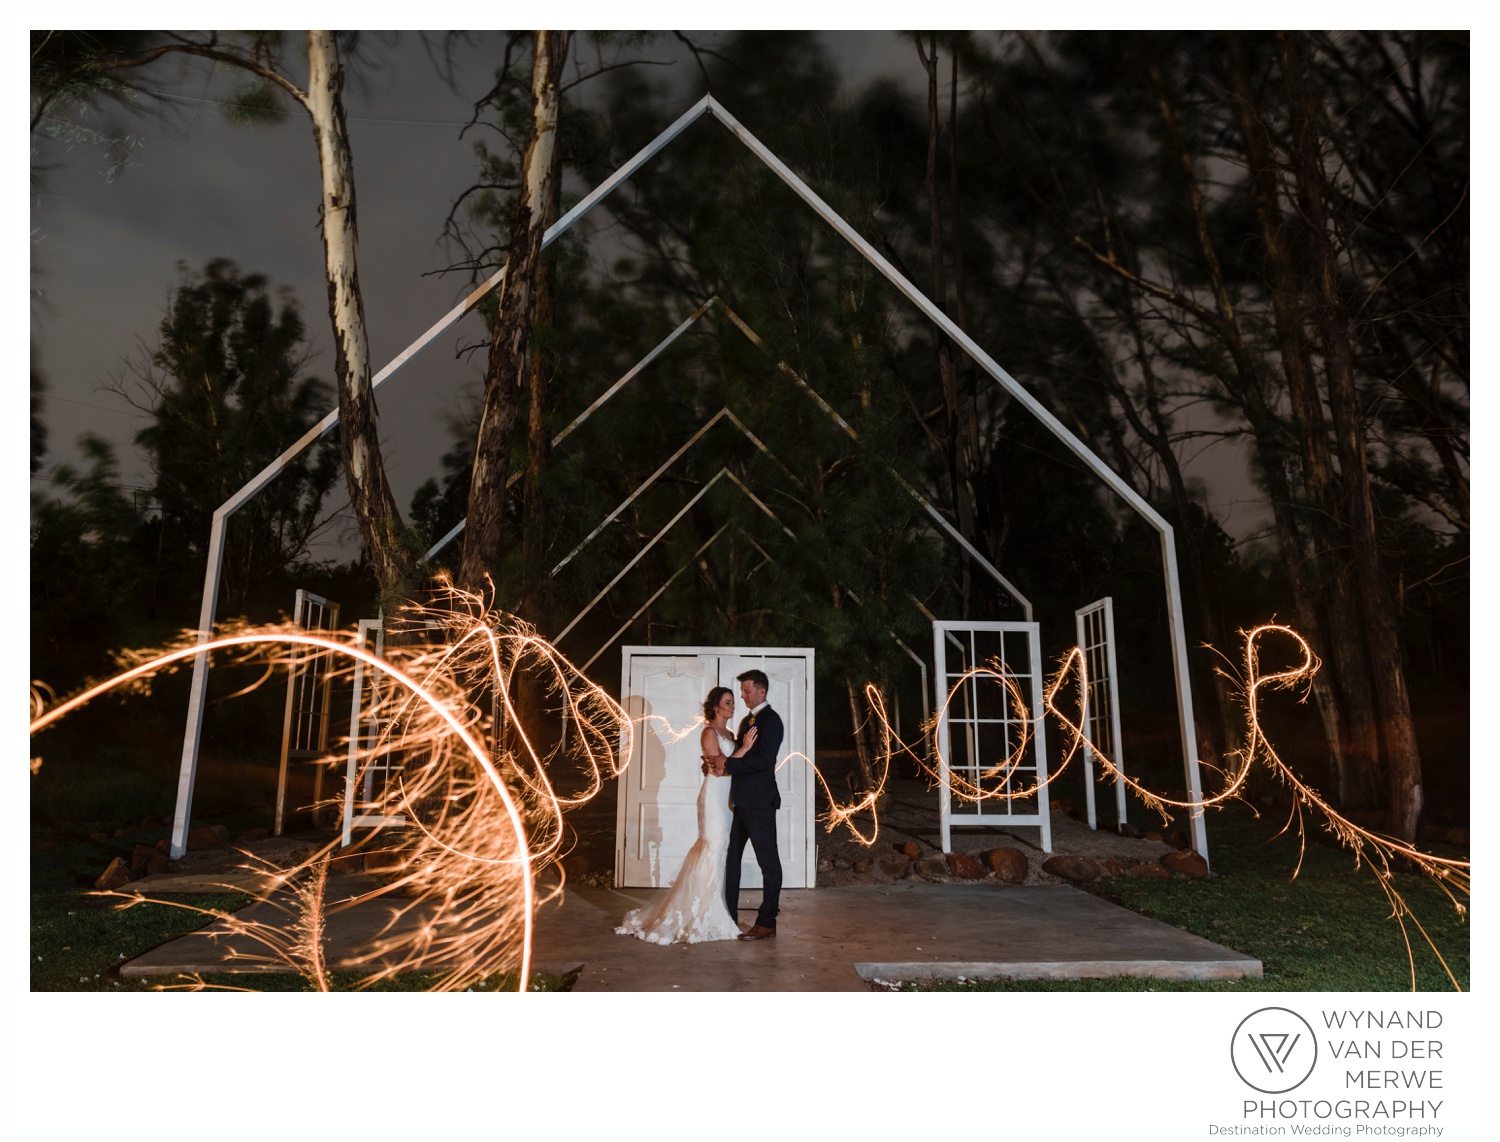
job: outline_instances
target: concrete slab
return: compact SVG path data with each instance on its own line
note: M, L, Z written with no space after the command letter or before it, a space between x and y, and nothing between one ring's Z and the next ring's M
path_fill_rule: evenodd
M253 938L231 932L227 923L218 920L202 929L186 934L121 965L120 975L137 978L184 975L202 972L254 973L287 973L289 966L269 955L265 946ZM328 917L324 947L327 964L335 970L371 970L368 955L396 921L398 907L411 902L377 899ZM235 918L280 929L288 928L297 920L290 893L282 892L235 912ZM375 888L379 882L367 876L329 876L324 899L330 904L347 900ZM153 891L144 891L148 878L131 884L132 891L142 885L142 894L169 900L173 894L204 891L201 887L183 888L180 883L196 883L200 878L183 876ZM414 908L398 921L412 926L423 922L431 910ZM440 970L443 965L433 965L431 970Z
M752 944L730 942L665 948L624 936L602 943L596 933L611 930L626 911L649 901L663 890L598 889L577 891L538 916L537 959L578 960L585 965L573 990L864 990L869 982L943 978L1077 979L1121 975L1180 980L1259 977L1260 961L1117 906L1070 886L938 885L907 881L886 885L784 893L777 938ZM742 898L742 917L753 916L758 892Z
M238 892L259 895L277 886L278 878L273 874L251 870L233 870L205 873L169 873L149 875L129 883L122 891L152 897L166 895L196 895Z
M1083 979L1122 974L1176 980L1259 977L1262 965L1257 960L1064 885L934 884L904 880L895 884L784 892L777 938L753 943L727 942L663 947L613 933L626 912L659 896L664 890L569 887L563 896L540 907L532 956L538 971L580 970L575 991L863 991L871 982L940 978ZM248 963L220 924L173 941L122 966L125 976L150 976L199 971L277 970ZM327 947L330 964L353 966L353 957L369 947L389 921L393 905L378 900L331 916ZM329 896L346 896L361 887L357 878L330 878ZM279 918L272 906L258 903L247 910L272 923ZM742 900L744 918L752 916L760 894L749 891Z

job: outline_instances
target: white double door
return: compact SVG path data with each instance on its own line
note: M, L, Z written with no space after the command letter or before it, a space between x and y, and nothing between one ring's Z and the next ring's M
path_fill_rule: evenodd
M697 801L703 778L700 765L703 702L713 686L729 687L737 703L731 731L748 712L741 699L736 675L753 668L765 671L769 680L768 702L783 720L785 736L778 752L777 782L783 804L775 817L785 887L810 887L816 883L815 794L809 715L813 708L814 650L804 648L623 647L621 700L636 726L631 756L622 777L618 802L615 884L622 887L666 887L672 883L690 846L697 840ZM741 884L745 888L761 887L761 875L751 847L745 847Z

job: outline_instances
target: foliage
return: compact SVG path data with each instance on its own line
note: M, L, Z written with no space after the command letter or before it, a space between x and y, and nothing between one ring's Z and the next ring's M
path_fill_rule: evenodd
M31 663L33 676L64 686L102 665L102 649L131 641L139 613L121 605L123 600L140 599L150 588L150 563L143 563L142 512L120 483L118 462L109 443L87 434L78 441L89 468L81 471L65 464L54 469L51 477L59 498L33 497L30 542Z
M52 496L33 498L31 531L32 675L62 689L105 667L108 648L150 643L194 621L206 560L212 513L314 423L331 399L326 384L303 374L305 332L294 301L285 295L275 304L264 276L242 274L232 262L219 258L197 276L184 272L161 324L158 348L132 366L134 383L119 382L122 392L153 418L136 438L153 468L149 489L125 489L112 447L93 436L79 441L88 468L61 466L51 472ZM224 555L227 612L274 614L266 604L286 606L291 592L284 584L293 567L306 561L309 545L327 523L321 505L338 472L334 449L322 446L292 462L270 488L233 516Z
M110 111L128 107L131 111L156 110L139 85L116 70L121 60L141 54L152 37L151 33L132 31L31 30L30 45L31 134L71 144L104 146L109 159L108 176L113 177L127 162L131 151L140 141L112 119Z
M149 409L155 421L136 436L152 465L158 525L169 538L182 580L190 583L202 574L213 512L316 423L333 400L329 385L306 375L305 329L294 300L285 292L276 305L263 275L243 273L228 259L214 259L196 276L184 269L161 325L159 347L135 367L137 401ZM337 478L337 450L327 441L289 463L274 482L232 516L224 559L227 610L241 609L251 588L305 555L309 544L327 523L321 504Z

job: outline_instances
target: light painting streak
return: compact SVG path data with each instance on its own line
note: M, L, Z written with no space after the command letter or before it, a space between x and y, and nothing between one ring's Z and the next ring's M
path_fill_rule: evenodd
M525 991L530 974L537 873L555 866L563 834L563 812L595 796L606 777L619 775L616 758L629 758L635 727L622 708L525 625L444 584L430 606L413 606L388 631L385 659L345 642L289 627L236 631L200 646L188 631L181 646L159 652L131 652L131 668L48 709L45 694L33 686L33 735L102 694L123 688L149 692L150 678L204 652L228 655L238 665L270 661L266 677L308 655L324 655L377 672L386 682L365 718L379 718L387 727L378 741L357 751L357 789L372 762L402 754L404 761L388 795L415 828L398 834L401 864L388 883L345 900L328 900L325 891L339 843L332 842L294 868L274 871L259 900L289 917L289 926L194 908L222 922L229 935L260 945L265 954L235 951L230 958L264 970L279 965L299 972L319 991L332 987L323 949L327 916L383 897L393 911L372 944L353 959L362 987L405 970L442 970L436 989L462 990L519 965L519 990ZM566 727L557 747L544 753L522 725L517 691L522 678ZM576 795L559 796L547 771L562 763L581 767L584 787ZM393 836L379 828L344 851L354 853ZM117 893L129 908L148 899L129 891ZM483 712L491 699L500 724ZM200 977L185 986L206 987Z
M950 690L940 712L923 728L939 767L896 737L876 686L866 685L866 697L881 729L880 781L851 805L840 805L824 780L823 786L832 808L826 820L829 833L844 824L861 844L872 845L880 832L876 806L897 752L906 754L935 781L941 781L941 759L936 728L960 689L972 680L988 678L1002 685L1024 728L1017 745L1004 760L979 774L983 778L1002 776L999 788L985 789L947 768L952 793L967 800L1028 798L1062 774L1082 746L1087 745L1107 776L1122 781L1167 822L1169 806L1195 814L1240 799L1251 771L1257 764L1270 771L1292 794L1292 811L1278 837L1296 824L1300 847L1294 880L1306 855L1306 812L1321 816L1325 829L1354 854L1356 870L1362 863L1370 866L1398 924L1407 950L1413 991L1416 986L1415 958L1407 921L1415 926L1456 990L1462 990L1441 952L1394 885L1394 873L1401 864L1423 873L1444 893L1460 916L1467 916L1467 905L1458 897L1470 895L1470 862L1426 853L1399 839L1368 830L1349 821L1289 767L1270 742L1261 721L1261 702L1265 692L1306 686L1321 665L1304 638L1290 627L1270 622L1244 632L1243 666L1236 674L1224 674L1239 688L1247 725L1246 745L1232 754L1222 790L1212 796L1178 800L1158 795L1123 773L1083 729L1084 698L1088 684L1086 659L1080 647L1071 648L1043 689L1043 706L1061 725L1068 740L1060 764L1044 780L1022 789L1008 790L1009 778L1029 744L1029 721L1023 696L1003 663L995 662L963 674ZM1262 672L1262 641L1273 635L1290 639L1299 656L1296 664L1282 671ZM1061 709L1056 697L1076 671L1079 711L1076 720ZM868 834L860 831L851 818L868 809L873 820Z
M538 869L557 862L565 811L592 799L631 755L637 724L674 743L701 728L696 720L682 729L655 715L634 720L545 640L510 616L486 610L481 599L442 584L432 605L409 608L381 659L354 645L289 627L236 631L200 646L193 631L173 650L122 654L132 667L55 705L45 684L31 685L32 735L101 695L125 687L149 694L151 677L201 653L231 652L237 664L266 661L267 670L249 692L309 651L361 662L394 683L398 697L381 698L365 717L381 717L390 727L372 747L360 750L361 770L394 751L409 755L396 782L397 799L415 829L403 847L406 861L389 884L333 904L325 894L337 842L290 869L265 868L271 881L258 898L291 917L287 928L201 908L189 909L220 920L229 935L260 944L264 956L235 950L231 958L257 966L288 965L324 992L332 986L323 948L327 916L383 896L405 895L377 941L357 962L372 971L357 986L440 962L448 972L434 987L452 991L488 980L519 954L519 991L528 985ZM864 690L879 733L876 782L850 804L842 804L814 766L830 807L824 821L828 833L845 826L863 846L873 845L879 834L878 810L896 754L904 753L935 781L942 778L935 726L965 685L984 680L1001 686L1020 731L1008 756L976 775L1001 782L990 789L948 768L951 793L968 800L1031 798L1064 772L1081 746L1088 745L1106 776L1122 781L1167 821L1169 807L1196 813L1240 797L1253 766L1263 765L1292 793L1293 807L1282 833L1296 823L1301 847L1294 879L1306 853L1306 812L1312 810L1357 862L1369 863L1403 933L1415 988L1415 958L1406 921L1414 924L1455 987L1459 986L1440 951L1394 886L1395 867L1406 865L1430 877L1462 916L1467 914L1470 862L1436 856L1348 821L1285 763L1266 736L1259 711L1264 692L1305 686L1321 665L1304 639L1289 627L1269 622L1244 633L1244 655L1238 678L1248 730L1217 794L1194 801L1165 798L1125 775L1082 729L1088 665L1079 647L1070 650L1044 688L1043 704L1068 737L1062 761L1044 780L1016 790L1008 786L1032 739L1030 715L1019 686L1003 663L992 662L961 675L924 731L938 765L898 738L875 685ZM523 727L517 679L537 678L533 692L558 702L565 729L559 745L544 754ZM1290 638L1301 659L1286 670L1261 672L1261 643L1270 636ZM571 797L560 796L548 774L562 760L586 771L585 788ZM1075 672L1080 705L1076 720L1058 706L1057 697ZM503 713L497 726L479 707L486 694ZM129 908L149 899L139 894L112 892ZM476 733L510 744L491 753ZM271 898L279 889L292 894L290 905ZM868 832L854 820L869 812ZM434 627L444 640L426 641ZM182 986L207 987L200 977Z

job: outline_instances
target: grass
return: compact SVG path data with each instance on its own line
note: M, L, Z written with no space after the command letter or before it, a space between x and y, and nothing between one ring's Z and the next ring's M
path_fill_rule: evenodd
M185 981L166 978L122 978L117 972L122 963L179 936L211 923L213 918L173 904L147 903L120 910L118 899L92 894L89 886L113 856L129 857L133 843L153 843L162 830L134 830L119 838L91 842L84 833L52 832L52 846L32 852L30 991L39 992L151 991ZM310 982L291 972L246 974L206 973L202 981L211 987L243 988L261 992L313 991ZM366 990L381 992L416 992L430 990L441 978L438 973L411 972L377 982ZM251 903L247 894L172 896L173 902L216 911L232 911ZM544 992L569 991L577 976L532 974L528 990ZM514 972L493 976L471 990L515 992L519 978ZM336 990L353 989L363 977L360 973L334 972L330 980Z
M1268 812L1257 820L1245 806L1233 806L1208 820L1209 848L1216 876L1204 881L1113 878L1093 885L1092 892L1123 906L1260 959L1265 977L1232 981L1168 981L1129 977L1074 981L936 981L904 986L902 990L963 991L1177 991L1196 992L1299 991L1407 991L1414 985L1407 947L1385 896L1367 864L1356 869L1352 854L1321 832L1309 832L1306 855L1294 880L1299 848L1294 832L1276 837L1285 816ZM1444 894L1421 874L1396 873L1392 884L1433 940L1462 989L1469 990L1469 927ZM1418 991L1446 991L1454 986L1411 919L1407 920ZM1445 846L1434 846L1442 856L1467 856Z

